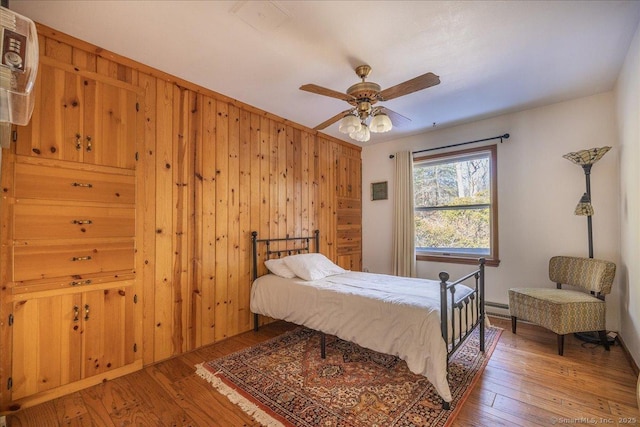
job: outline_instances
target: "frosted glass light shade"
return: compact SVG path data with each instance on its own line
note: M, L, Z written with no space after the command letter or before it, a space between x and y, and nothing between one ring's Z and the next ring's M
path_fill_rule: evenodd
M339 132L346 134L351 134L360 131L362 126L359 118L350 114L341 119L339 127Z
M365 125L361 125L361 129L359 131L355 132L349 134L349 137L357 141L362 142L366 142L370 140L370 132L369 128Z
M392 128L392 123L388 115L384 114L379 114L374 116L371 121L369 126L371 132L378 133L389 132Z

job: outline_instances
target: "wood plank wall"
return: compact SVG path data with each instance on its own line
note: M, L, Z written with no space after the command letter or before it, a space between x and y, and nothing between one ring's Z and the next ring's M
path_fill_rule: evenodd
M252 327L249 307L251 231L256 229L260 236L311 235L315 229L321 229L321 252L337 261L336 180L336 157L345 151L359 159L360 148L317 132L81 41L42 25L38 25L41 54L52 61L143 87L144 139L137 142L137 217L142 244L137 249L138 288L142 297L143 319L137 329L142 332L143 362L148 364L248 330Z

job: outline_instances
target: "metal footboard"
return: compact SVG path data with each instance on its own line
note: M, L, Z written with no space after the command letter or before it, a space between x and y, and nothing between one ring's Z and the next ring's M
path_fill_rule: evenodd
M446 271L439 274L440 282L441 328L442 336L447 346L447 360L471 334L476 327L480 327L480 351L485 352L485 322L484 291L485 279L484 275L485 259L480 257L478 269L459 279L454 282L449 283L449 275ZM455 299L456 286L473 278L476 284L472 287L472 292L461 298ZM451 332L449 335L449 322L451 326ZM463 325L463 315L466 319ZM451 294L449 300L447 293Z

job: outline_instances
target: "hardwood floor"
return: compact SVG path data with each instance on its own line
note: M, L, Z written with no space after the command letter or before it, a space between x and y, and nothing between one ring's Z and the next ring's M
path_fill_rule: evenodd
M490 318L493 324L505 329L489 363L455 421L453 426L548 426L556 424L581 425L640 425L640 415L636 398L636 377L621 347L616 345L607 353L602 347L584 343L571 336L565 338L565 357L557 356L555 335L537 326L519 323L517 335L512 335L509 320ZM195 374L194 365L238 350L270 338L292 328L289 324L279 322L261 328L258 333L250 332L146 368L140 371L7 416L7 425L11 427L28 426L207 426L255 426L259 425Z

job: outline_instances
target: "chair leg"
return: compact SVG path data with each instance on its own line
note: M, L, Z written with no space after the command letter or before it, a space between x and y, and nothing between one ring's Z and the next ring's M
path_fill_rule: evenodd
M606 330L601 330L603 331L598 331L599 335L601 341L603 346L604 346L606 351L610 351L610 348L606 332Z
M563 356L564 336L565 335L558 334L557 335L558 353L561 356Z
M511 316L512 333L516 334L516 330L517 318L515 316Z

